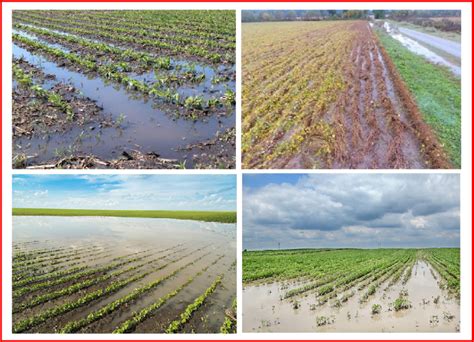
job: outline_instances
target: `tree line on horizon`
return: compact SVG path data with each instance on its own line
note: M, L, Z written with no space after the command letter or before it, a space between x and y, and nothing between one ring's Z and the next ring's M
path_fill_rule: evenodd
M242 22L286 21L306 21L329 20L359 19L370 18L379 19L388 18L397 19L420 18L445 17L461 17L461 11L457 10L242 10Z

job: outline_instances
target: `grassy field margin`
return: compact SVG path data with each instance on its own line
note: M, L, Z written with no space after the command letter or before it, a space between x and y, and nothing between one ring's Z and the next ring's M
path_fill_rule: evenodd
M60 209L38 208L13 208L13 215L16 216L93 216L116 217L154 218L163 218L187 220L192 220L209 222L230 223L236 223L236 212L232 211L181 211L159 210L105 210L83 209Z
M419 108L424 117L425 121L433 128L440 142L445 148L455 167L461 167L461 84L460 79L452 75L447 69L428 62L422 57L415 54L406 49L403 45L380 30L375 30L380 41L395 65L401 77L414 97Z

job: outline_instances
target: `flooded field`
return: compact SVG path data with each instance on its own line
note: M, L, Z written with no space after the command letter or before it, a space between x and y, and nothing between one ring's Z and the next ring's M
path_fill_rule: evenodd
M283 265L290 273L296 269L302 276L284 280L285 276L279 276L259 279L255 262L260 257L270 273L273 269L271 259L279 259L275 250L273 258L268 251L264 261L264 252L259 252L253 257L249 254L247 276L255 279L244 284L243 301L243 331L248 332L458 332L460 325L460 303L455 283L459 284L459 266L455 261L459 250L433 250L421 252L395 252L393 256L380 254L380 263L369 258L350 251L345 252L356 260L351 263L338 252L317 252L307 257L326 260L323 254L332 253L337 260L325 266L313 265L313 269L308 268L311 262L302 262L296 266ZM338 261L346 261L347 266L338 266ZM244 280L246 264L244 253ZM364 264L371 266L364 271ZM322 257L316 257L317 253Z
M21 168L235 168L235 13L231 11L13 11L13 167Z
M236 235L235 224L227 224L186 220L97 217L54 217L14 216L13 221L13 333L123 333L130 332L153 333L214 333L235 331L236 263Z

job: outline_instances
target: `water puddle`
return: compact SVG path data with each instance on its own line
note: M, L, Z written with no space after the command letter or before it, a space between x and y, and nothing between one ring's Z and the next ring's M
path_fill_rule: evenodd
M393 38L400 42L404 46L414 53L422 56L428 60L433 63L438 64L445 66L451 70L455 75L460 76L462 68L448 61L444 58L421 44L415 40L409 37L398 28L394 26L387 22L384 22L383 26L386 32Z

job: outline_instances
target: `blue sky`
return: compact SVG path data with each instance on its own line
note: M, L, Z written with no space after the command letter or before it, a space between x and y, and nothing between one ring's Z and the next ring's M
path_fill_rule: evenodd
M460 225L460 192L459 175L452 174L255 174L243 176L243 247L247 249L269 249L278 248L278 243L284 248L300 248L304 247L325 248L350 247L364 248L387 247L459 247Z
M13 175L13 207L50 208L114 209L142 209L150 210L154 209L173 210L236 210L236 181L234 175Z

